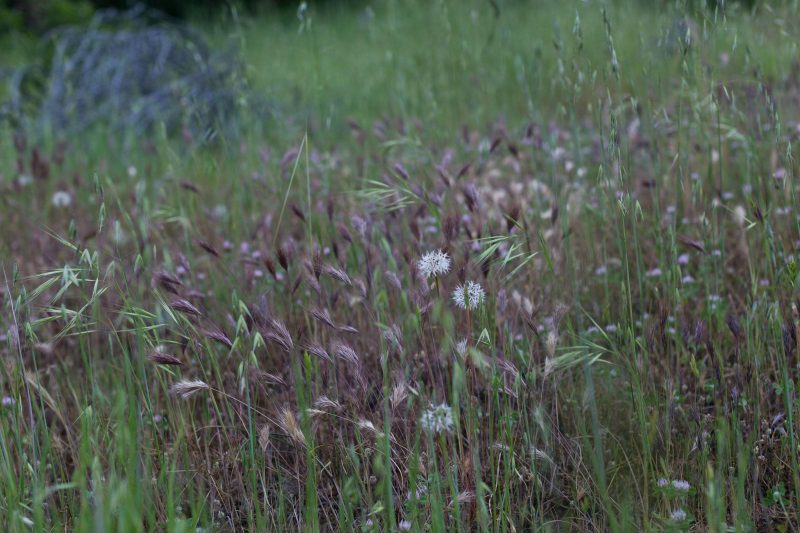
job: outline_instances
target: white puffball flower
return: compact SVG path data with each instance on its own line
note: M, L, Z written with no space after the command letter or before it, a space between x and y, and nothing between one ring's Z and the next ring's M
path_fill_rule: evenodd
M68 207L72 202L72 197L70 193L65 191L56 191L53 195L51 201L53 206L58 208L63 207Z
M422 428L427 432L434 434L445 432L451 432L453 427L452 408L448 405L444 403L437 406L432 406L422 414L421 421Z
M671 514L670 515L671 520L675 521L676 522L680 522L685 521L688 515L683 509L679 508L674 510L673 510Z
M440 250L435 250L424 254L419 261L418 265L420 272L425 279L445 274L450 270L451 260L447 253Z
M690 483L684 480L679 480L677 479L672 481L672 485L674 489L684 492L688 492L690 488Z
M453 293L452 298L455 304L462 309L475 309L481 305L485 298L485 293L480 284L472 281L468 281L463 285L457 286Z

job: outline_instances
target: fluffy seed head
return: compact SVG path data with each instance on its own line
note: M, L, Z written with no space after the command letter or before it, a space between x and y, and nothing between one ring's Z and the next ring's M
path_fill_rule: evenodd
M452 297L454 303L463 310L468 308L472 310L477 309L483 302L485 298L485 293L480 284L472 281L468 281L463 285L458 285L454 291Z
M418 266L420 273L424 278L428 278L446 274L450 269L451 261L449 255L440 250L435 250L424 254L418 262Z
M687 517L687 513L683 509L679 508L671 512L670 516L671 520L678 522L680 522L684 521Z
M690 488L690 485L687 481L683 480L679 480L677 479L672 481L672 485L676 490L684 492L688 492Z
M452 411L451 407L444 403L437 406L432 406L422 414L421 421L422 429L429 433L435 434L452 431L453 425Z
M68 207L72 202L72 196L68 192L64 191L57 191L53 194L51 202L54 207Z

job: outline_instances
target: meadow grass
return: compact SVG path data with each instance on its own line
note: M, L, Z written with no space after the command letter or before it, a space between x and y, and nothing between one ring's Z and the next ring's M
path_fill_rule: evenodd
M261 115L243 94L241 135L201 147L161 127L132 145L103 130L73 138L29 138L6 129L0 137L3 364L0 376L0 521L8 531L663 531L795 531L800 484L798 429L798 220L793 145L800 133L797 49L798 2L764 3L757 10L699 11L629 2L387 2L368 7L250 15L230 11L216 22L195 22L220 45L241 44L254 93L267 95L272 113Z

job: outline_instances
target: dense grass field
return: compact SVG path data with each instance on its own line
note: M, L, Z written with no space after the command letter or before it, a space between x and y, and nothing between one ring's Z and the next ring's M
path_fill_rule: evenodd
M800 529L800 351L800 227L794 150L800 134L800 1L760 2L756 9L692 10L680 2L586 1L387 0L365 4L246 14L232 9L191 22L217 49L234 50L244 67L228 117L235 127L198 137L190 125L130 130L95 125L79 132L27 128L12 120L0 124L0 521L3 531L360 531L366 532L681 531L795 531ZM5 36L4 68L35 60L43 53L29 37Z

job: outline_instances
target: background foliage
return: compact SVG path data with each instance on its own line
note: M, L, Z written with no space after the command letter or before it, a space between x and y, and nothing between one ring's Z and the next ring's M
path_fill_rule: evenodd
M19 30L26 30L38 33L60 25L86 21L90 18L93 10L104 8L129 9L139 4L160 10L172 16L184 17L193 13L202 12L206 14L236 6L251 12L275 8L284 9L294 9L301 3L297 0L241 0L231 1L209 0L15 0L0 0L0 31ZM664 5L676 3L691 11L700 8L713 9L733 4L737 4L750 9L758 5L758 0L654 0ZM308 5L315 6L327 4L350 8L366 4L365 0L310 0ZM508 3L501 0L486 0L494 5ZM651 0L642 0L651 5Z

